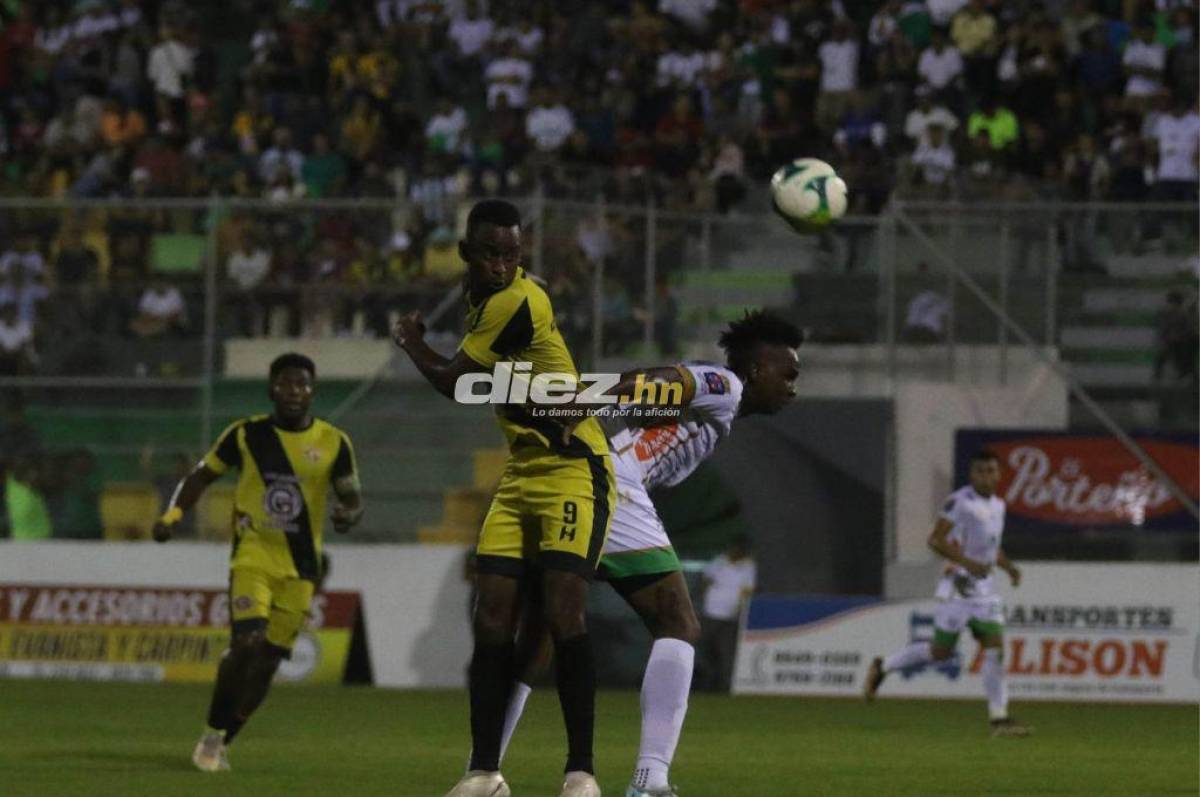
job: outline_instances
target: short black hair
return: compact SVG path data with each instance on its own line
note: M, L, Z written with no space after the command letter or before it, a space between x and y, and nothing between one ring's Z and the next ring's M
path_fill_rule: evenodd
M994 461L999 462L999 456L992 450L985 448L981 448L974 451L970 457L970 463L989 461Z
M315 380L316 376L314 363L308 356L293 352L280 355L273 360L269 369L269 379L273 382L282 371L288 368L299 368L308 371L311 377Z
M796 349L803 343L804 337L803 332L792 323L769 311L760 309L751 311L747 310L741 319L731 322L728 328L720 334L719 344L725 351L730 364L736 371L746 364L746 360L758 344L781 345Z
M487 199L477 203L472 207L467 220L466 237L470 237L477 227L483 224L490 224L501 227L521 226L521 219L520 212L517 207L508 201L496 199Z

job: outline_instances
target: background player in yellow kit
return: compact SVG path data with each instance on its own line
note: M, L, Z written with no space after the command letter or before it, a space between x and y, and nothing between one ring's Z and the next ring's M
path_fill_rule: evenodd
M279 662L289 654L303 623L321 572L322 529L328 490L331 485L338 497L331 516L335 530L343 534L359 521L363 512L357 468L351 441L342 430L310 414L316 369L309 357L288 353L273 360L268 376L274 413L244 418L231 425L195 469L180 482L166 510L153 529L156 541L169 540L172 529L208 486L231 468L239 469L234 508L230 585L231 644L219 667L206 728L193 753L193 763L203 771L228 770L227 747L265 697Z

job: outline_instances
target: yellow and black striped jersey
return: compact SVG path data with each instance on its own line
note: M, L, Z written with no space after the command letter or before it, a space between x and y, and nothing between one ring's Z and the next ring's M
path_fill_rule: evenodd
M316 579L320 571L320 555L327 496L331 486L337 484L344 490L358 491L358 472L350 436L328 422L314 418L309 428L292 432L275 425L271 416L261 415L242 419L227 427L202 463L218 475L237 467L239 474L234 501L232 566L259 569L276 576Z
M578 378L576 367L555 321L551 302L545 291L520 267L509 286L489 296L475 306L467 297L466 333L459 349L478 364L490 368L499 362L527 362L531 364L529 378L546 373L569 374ZM544 419L534 418L519 405L497 406L497 420L511 448L519 443L540 446L549 453L579 456L589 454L604 456L608 453L607 440L596 418L587 418L577 426L570 446L561 445L561 427Z

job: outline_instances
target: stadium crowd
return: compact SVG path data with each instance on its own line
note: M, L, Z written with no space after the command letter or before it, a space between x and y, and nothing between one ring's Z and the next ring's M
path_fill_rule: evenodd
M278 307L282 330L296 334L314 304L298 286L340 287L369 308L359 325L384 330L388 300L415 285L447 283L459 274L452 244L456 201L465 195L526 195L539 185L546 196L657 205L669 209L728 212L742 204L758 212L754 191L780 163L802 154L829 159L852 187L853 213L877 213L893 192L927 198L1195 199L1197 187L1197 13L1188 0L832 0L570 0L515 3L498 0L226 0L205 4L206 14L185 3L130 0L5 0L0 6L0 197L176 197L409 199L413 211L402 225L366 213L296 216L238 213L216 220L133 205L107 213L0 213L0 372L34 369L38 307L51 289L76 295L60 308L71 324L144 338L187 333L195 310L176 287L155 277L153 237L221 225L219 257L237 332L260 335ZM637 252L636 230L595 236L581 220L558 255L582 270L623 243ZM349 313L336 312L325 324L336 331L354 326Z

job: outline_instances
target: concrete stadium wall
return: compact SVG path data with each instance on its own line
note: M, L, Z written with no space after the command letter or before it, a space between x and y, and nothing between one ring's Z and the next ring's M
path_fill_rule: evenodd
M451 546L343 544L328 547L333 563L328 588L362 593L372 670L377 685L398 687L442 687L463 685L471 647L467 616L469 589L462 577L463 548ZM229 546L211 543L133 543L7 542L0 544L0 583L115 586L223 588L227 581Z

